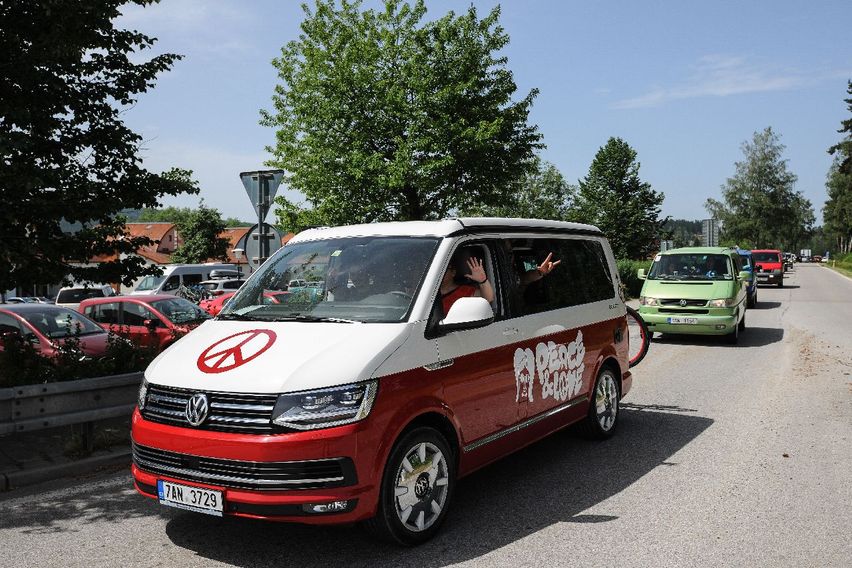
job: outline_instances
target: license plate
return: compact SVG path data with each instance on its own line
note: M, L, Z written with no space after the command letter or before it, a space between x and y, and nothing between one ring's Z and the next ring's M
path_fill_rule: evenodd
M219 516L223 516L223 499L222 492L174 483L158 479L157 484L159 500L160 504L192 511Z
M768 280L768 275L758 275L758 280Z
M669 324L698 324L698 318L682 317L670 317L666 319Z

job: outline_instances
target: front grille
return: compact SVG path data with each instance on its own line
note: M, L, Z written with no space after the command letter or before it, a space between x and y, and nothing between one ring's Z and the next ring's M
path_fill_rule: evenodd
M691 309L669 308L659 308L658 313L675 314L691 315L702 314L708 314L710 310L704 309Z
M141 412L145 419L155 422L204 430L264 434L279 433L287 430L272 423L272 413L278 394L252 394L199 391L154 385L149 385L145 408ZM186 404L190 397L198 392L203 392L207 395L209 404L209 416L199 427L191 426L185 416Z
M303 461L271 462L256 462L213 458L173 452L139 445L134 442L132 446L133 461L136 466L147 472L185 480L220 486L260 490L287 490L329 488L353 485L356 481L354 465L350 458L337 458Z
M705 307L707 304L707 300L703 299L685 299L686 303L684 307ZM682 299L660 299L659 301L662 306L680 306Z

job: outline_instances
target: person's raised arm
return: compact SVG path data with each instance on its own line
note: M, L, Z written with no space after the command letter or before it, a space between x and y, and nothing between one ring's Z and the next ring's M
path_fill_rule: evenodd
M561 260L551 261L553 254L551 251L545 259L536 269L528 271L521 276L521 282L524 284L529 284L541 279L552 271L555 267L561 263Z
M474 282L478 289L476 294L484 298L490 303L494 301L494 292L485 272L482 262L475 257L469 257L467 262L470 273L467 278Z

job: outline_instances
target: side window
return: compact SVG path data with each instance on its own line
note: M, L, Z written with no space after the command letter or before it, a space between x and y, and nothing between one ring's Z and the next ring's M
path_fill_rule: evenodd
M151 311L139 304L132 302L122 302L122 308L123 324L130 326L143 326L146 319L157 319Z
M743 270L744 258L738 254L734 257L734 271L735 275L739 273L739 272Z
M0 314L0 334L10 332L14 332L21 333L21 328L18 321L14 318L6 314Z
M87 306L86 313L90 318L99 323L106 324L119 324L119 305L116 303L106 303L104 304L97 304L93 306Z
M226 282L223 284L223 288L226 289L235 289L233 290L240 288L240 287L243 282L241 281L229 281L231 282Z
M599 241L581 239L513 239L509 241L509 255L515 288L512 297L512 316L519 316L542 312L609 299L615 297L615 289L603 248ZM560 261L556 268L546 276L540 278L536 268L552 253L551 261Z
M494 293L494 298L491 304L496 319L503 319L505 314L504 303L501 299L502 282L499 273L496 243L492 241L479 241L475 242L466 242L458 246L453 253L450 263L456 270L456 274L453 284L457 286L454 290L464 285L471 286L472 282L465 278L469 270L467 262L469 258L476 258L482 263L488 281ZM430 318L430 326L440 320L455 300L470 294L457 295L452 292L444 294L439 289ZM473 286L474 291L477 286Z
M162 288L163 291L173 291L178 289L180 285L180 275L173 275L168 278L163 285Z
M184 274L182 278L183 278L183 286L190 286L200 284L203 280L203 276L200 274Z

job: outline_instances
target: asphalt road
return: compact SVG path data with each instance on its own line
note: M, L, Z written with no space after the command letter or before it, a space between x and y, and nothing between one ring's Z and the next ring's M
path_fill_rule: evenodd
M211 517L164 508L133 493L127 471L102 473L13 492L0 497L0 566L292 566L414 566L426 568L450 565L515 566L852 566L852 281L817 265L798 265L782 289L760 287L758 308L748 312L746 333L737 347L712 338L670 337L655 340L645 361L635 368L634 389L624 401L620 432L609 441L594 444L563 431L462 481L444 530L436 539L416 549L402 549L372 541L357 527L317 528Z

